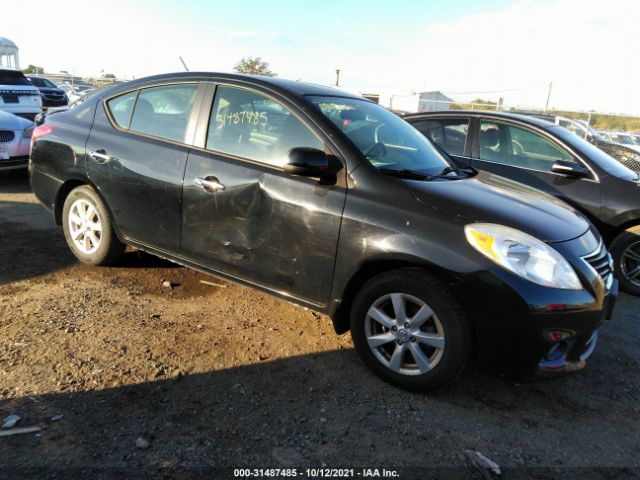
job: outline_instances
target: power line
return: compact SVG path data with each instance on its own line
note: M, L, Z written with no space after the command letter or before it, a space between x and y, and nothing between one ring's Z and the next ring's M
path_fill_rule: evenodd
M478 91L456 92L445 91L441 93L453 95L458 95L481 94L492 93L513 92L522 91L543 88L549 85L535 85L537 86L532 86L513 89L488 90L484 91Z

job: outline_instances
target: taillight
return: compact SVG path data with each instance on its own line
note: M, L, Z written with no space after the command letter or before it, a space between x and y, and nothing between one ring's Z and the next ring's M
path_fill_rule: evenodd
M43 137L54 131L56 127L47 124L43 124L36 127L33 131L31 138L31 146L33 146L34 142L38 139Z

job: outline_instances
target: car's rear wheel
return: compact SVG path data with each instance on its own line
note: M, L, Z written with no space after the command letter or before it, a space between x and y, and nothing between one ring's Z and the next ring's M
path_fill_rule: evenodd
M463 370L471 351L472 331L462 306L448 286L426 272L416 269L401 269L381 274L366 283L356 297L351 312L351 333L356 349L368 367L385 380L402 388L418 391L426 391L436 389L452 382Z
M616 276L619 280L621 289L628 293L635 295L640 296L640 226L635 226L622 233L611 242L610 251L614 260L614 265Z
M113 230L108 212L102 200L92 187L84 185L76 188L67 196L63 208L63 227L66 240L73 254L84 263L95 265L105 265L116 261L124 251L125 245L119 241Z

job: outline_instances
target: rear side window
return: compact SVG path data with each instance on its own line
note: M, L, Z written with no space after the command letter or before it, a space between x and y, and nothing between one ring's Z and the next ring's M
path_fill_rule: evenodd
M116 124L122 128L128 128L133 108L137 93L137 90L114 98L108 101L107 104L110 112Z
M185 84L153 87L140 90L129 128L134 131L160 137L179 142L184 142L188 120L197 89L197 84Z
M0 70L0 85L25 86L33 86L28 80L22 73L18 71L6 70Z
M323 150L324 144L306 125L286 108L277 102L256 92L238 88L221 86L216 89L216 97L212 108L206 148L213 150L258 161L269 165L282 166L286 163L289 150L295 147L308 147Z
M480 159L492 162L537 170L550 173L554 163L559 160L573 161L573 157L569 153L540 134L527 129L500 122L482 121L480 132Z
M429 139L451 155L463 155L468 131L469 119L435 119L433 120L425 120L414 123L413 126Z

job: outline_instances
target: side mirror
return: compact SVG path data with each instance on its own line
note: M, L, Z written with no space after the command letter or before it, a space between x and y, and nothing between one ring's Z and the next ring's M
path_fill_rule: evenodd
M302 147L297 147L290 150L288 154L288 160L284 167L284 171L296 175L308 177L318 177L322 179L326 179L335 178L335 174L340 170L341 166L335 159L331 158L323 151L318 149Z
M576 178L582 178L588 176L588 170L581 164L577 162L561 160L557 160L552 167L552 172L565 175L569 177Z

